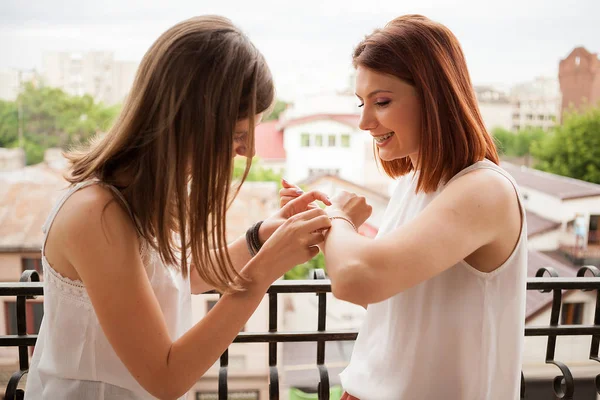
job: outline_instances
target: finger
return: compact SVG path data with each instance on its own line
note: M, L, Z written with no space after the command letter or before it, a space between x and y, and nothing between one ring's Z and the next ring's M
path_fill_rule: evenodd
M331 221L327 215L320 215L308 220L302 221L302 230L304 231L313 232L331 228ZM310 211L316 211L315 209Z
M310 246L315 246L323 242L324 240L324 236L322 232L317 231L310 234L309 239L307 243Z
M297 197L298 197L304 193L301 189L291 188L283 188L285 189L281 189L279 192L280 197L286 196Z
M326 194L322 192L314 190L314 191L307 192L290 202L287 206L292 208L292 211L296 210L297 213L300 210L305 210L310 203L317 200L321 201L327 205L331 205L331 202ZM292 214L296 214L293 211Z
M286 180L282 178L282 186L285 188L291 188L300 189L299 187L293 184L292 184Z
M308 248L309 256L309 260L313 258L319 254L320 250L317 246L312 246Z
M283 196L281 197L280 198L280 208L284 207L287 204L291 201L297 197Z
M300 221L308 221L317 217L322 216L328 217L328 214L323 210L319 208L314 208L299 213L295 215L295 216L291 218Z

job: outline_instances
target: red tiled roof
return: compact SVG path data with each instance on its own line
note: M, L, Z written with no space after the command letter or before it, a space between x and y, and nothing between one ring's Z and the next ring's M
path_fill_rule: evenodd
M0 172L0 252L40 251L44 236L42 226L53 206L68 185L67 181L62 177L62 171L52 169L43 164L24 168L20 170L4 172Z
M278 127L280 121L267 121L258 125L255 130L255 139L256 155L263 160L286 160L286 155L283 144L283 130Z
M358 128L358 125L360 116L356 114L316 114L292 119L281 122L280 126L281 130L291 126L298 125L321 120L332 120L354 128Z

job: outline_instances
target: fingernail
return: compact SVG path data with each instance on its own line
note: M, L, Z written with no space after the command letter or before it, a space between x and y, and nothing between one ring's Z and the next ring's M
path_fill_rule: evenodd
M296 192L298 194L303 194L304 193L303 190L299 189L297 189Z
M289 184L289 183L286 179L282 178L282 181L287 184Z

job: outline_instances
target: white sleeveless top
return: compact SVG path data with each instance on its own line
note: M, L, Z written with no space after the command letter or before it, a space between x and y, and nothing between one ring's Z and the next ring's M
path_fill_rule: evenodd
M104 334L85 288L81 281L74 281L62 276L54 270L45 257L44 248L49 230L56 215L66 200L76 191L100 181L88 181L72 186L55 206L43 227L45 235L42 251L42 261L44 272L44 314L27 379L25 400L54 399L77 400L130 400L155 399L132 376L116 354ZM191 328L191 295L189 279L185 279L182 274L164 265L155 251L142 243L142 254L148 277L165 319L171 339L176 340ZM103 186L109 188L127 205L120 192L114 187L104 184Z
M504 264L491 273L483 273L473 268L464 260L440 274L382 302L368 306L366 317L355 344L350 364L341 375L342 385L347 392L362 400L440 400L506 400L519 398L521 362L524 332L527 260L526 225L524 213L519 195L522 220L522 230L517 246ZM441 185L435 193L415 193L417 175L412 173L401 178L386 210L384 222L377 235L384 235L416 217L447 185ZM496 171L510 180L517 191L516 183L506 172L486 159L459 172L451 181L471 171L484 168Z

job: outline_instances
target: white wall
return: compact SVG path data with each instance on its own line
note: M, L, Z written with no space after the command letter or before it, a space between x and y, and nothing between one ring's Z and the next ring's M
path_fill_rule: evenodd
M309 176L309 169L340 169L340 177L359 184L364 184L364 139L361 133L344 124L329 120L320 120L299 125L295 125L285 129L284 138L284 146L287 155L286 172L286 178L293 183L303 179ZM310 147L301 147L301 135L305 133L310 134ZM341 147L341 138L342 134L350 134L350 148ZM328 135L336 135L336 147L328 147ZM315 138L317 134L323 136L323 147L315 147Z
M553 251L558 249L560 243L562 243L561 240L562 235L559 226L559 228L533 236L534 237L528 237L527 243L529 249L540 251Z
M510 103L487 103L483 101L479 103L479 108L486 127L490 133L495 128L499 127L510 131L512 127L512 107Z

